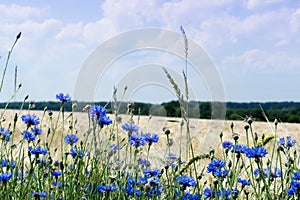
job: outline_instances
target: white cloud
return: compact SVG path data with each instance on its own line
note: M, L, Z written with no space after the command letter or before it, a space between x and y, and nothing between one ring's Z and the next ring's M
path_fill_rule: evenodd
M47 9L46 8L42 9L28 6L21 6L16 4L8 5L0 4L0 21L12 21L10 22L17 20L25 20L34 17L41 17L45 13Z
M300 27L300 8L298 9L292 14L290 23L291 27L291 31L294 33L299 31Z
M245 0L245 7L250 10L256 9L272 5L278 3L285 1L283 0Z
M81 38L82 36L83 23L81 22L77 22L79 23L69 24L68 24L61 28L60 32L57 35L56 33L55 39L60 41L67 40L77 40Z
M289 43L286 39L282 39L284 40L281 40L274 44L276 45L273 46L277 47L281 47L287 45Z
M269 52L257 49L253 49L243 53L242 55L228 57L223 60L222 65L224 69L228 69L230 71L238 71L246 74L247 73L251 74L252 73L264 73L268 74L285 73L300 73L300 68L299 70L300 62L300 57L295 57L288 55L284 52Z

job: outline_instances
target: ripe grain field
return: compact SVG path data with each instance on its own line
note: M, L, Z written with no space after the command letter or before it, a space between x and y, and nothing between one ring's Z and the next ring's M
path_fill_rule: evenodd
M190 119L191 138L196 154L200 154L207 153L210 149L214 148L217 154L221 150L220 133L223 132L223 141L233 141L232 134L231 125L234 124L234 133L239 135L239 144L246 144L245 125L248 124L244 121L209 120L207 119ZM177 154L180 148L180 126L181 118L152 116L133 116L135 124L139 126L141 132L146 133L154 133L158 134L160 139L149 155L154 165L162 165L159 161L163 159L168 152L166 152L167 148L166 146L167 142L166 136L162 129L167 128L171 131L170 138L172 142L171 148L171 152ZM80 140L84 139L89 128L88 126L89 122L88 113L84 112L75 112L72 114L69 112L65 112L65 130L70 130L69 124L72 120L77 121L73 128L73 132L76 132ZM300 124L294 123L279 123L278 125L277 138L290 136L298 141L300 140ZM268 136L274 134L274 122L253 122L253 131L257 133L259 140L263 135ZM4 116L7 127L9 122L13 122L16 112L19 116L15 133L21 133L24 127L20 118L21 115L28 113L26 110L20 112L17 110L6 110ZM35 114L42 119L41 128L45 133L48 130L50 117L48 112L30 110L30 114ZM130 118L128 115L119 115L120 118L118 128L119 134L126 134L121 128L122 124L127 123ZM61 126L56 133L53 140L53 144L58 147L60 146L61 134ZM185 128L183 128L182 137L183 142L181 148L185 149L186 133ZM55 122L59 112L52 112L53 121ZM21 134L13 136L18 140L23 138ZM111 129L111 126L104 128L101 133L102 134L109 129ZM64 135L70 134L70 131L65 131ZM114 122L114 115L108 115L113 120ZM92 136L88 139L92 142ZM41 139L45 139L45 135ZM59 151L56 155L60 155ZM268 150L268 145L265 146ZM117 130L108 130L113 131Z

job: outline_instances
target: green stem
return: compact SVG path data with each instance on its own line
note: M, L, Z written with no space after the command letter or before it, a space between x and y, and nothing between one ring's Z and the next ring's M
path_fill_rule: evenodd
M6 74L6 72L9 62L11 55L16 44L21 35L21 31L17 36L9 52L8 51L8 55L6 61L4 70L2 76L0 87L0 93L2 90L3 85L4 81L4 78Z

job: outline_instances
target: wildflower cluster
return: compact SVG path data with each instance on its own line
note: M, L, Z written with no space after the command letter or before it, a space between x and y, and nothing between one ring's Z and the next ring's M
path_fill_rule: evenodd
M95 105L91 107L88 112L89 112L89 116L93 119L97 121L97 122L102 128L105 125L109 125L113 122L112 121L109 116L106 115L106 109L104 107Z
M84 133L77 131L75 122L70 121L68 131L63 125L67 118L61 117L65 121L56 124L51 121L50 126L40 123L45 121L34 114L25 114L21 116L23 129L19 133L22 137L20 141L14 142L13 134L15 130L0 123L0 136L4 145L19 146L10 152L3 148L0 152L1 157L0 184L3 188L16 188L17 194L26 199L146 199L178 199L185 200L220 199L272 199L280 195L284 199L298 199L300 195L300 172L297 166L300 162L297 156L296 141L290 135L275 141L271 149L258 142L259 135L246 131L247 143L240 143L239 138L234 135L233 141L223 141L221 136L221 155L215 155L215 151L211 150L208 154L194 156L187 159L172 152L170 143L178 142L171 139L173 133L165 127L163 135L150 132L142 132L132 119L127 123L122 124L112 123L104 107L94 105L88 109L89 122L93 125ZM160 164L155 166L150 151L159 141L160 137L164 137L168 141L165 145L166 151L161 153ZM0 197L4 199L12 199L19 198L14 191L3 192L1 188ZM63 107L65 103L71 101L71 97L67 94L59 93L57 97ZM52 142L55 137L59 137L59 146ZM64 115L63 108L59 114ZM118 130L122 130L122 134L118 134ZM16 157L12 156L15 151Z

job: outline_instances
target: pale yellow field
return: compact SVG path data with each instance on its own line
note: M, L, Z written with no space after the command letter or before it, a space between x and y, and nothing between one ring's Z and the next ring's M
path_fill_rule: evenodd
M242 121L226 121L216 120L190 119L190 127L192 141L195 153L197 154L207 153L210 148L216 148L216 153L219 153L220 141L219 136L222 130L224 135L223 137L223 141L229 140L233 142L230 126L232 122L234 123L234 132L240 134L240 143L245 143L245 132L244 127L247 123ZM160 138L158 144L154 144L150 153L150 157L153 162L157 162L157 164L164 158L167 152L166 140L166 136L161 129L165 126L171 130L170 138L174 141L171 147L171 152L178 154L180 146L180 124L181 120L180 118L158 117L141 116L138 120L138 116L134 116L134 121L140 127L140 131L145 133L148 132L157 133ZM298 141L300 138L300 124L282 123L278 123L278 137L290 135ZM4 115L5 122L2 122L2 126L7 127L11 121L12 124L15 113L19 114L16 130L16 134L15 138L21 138L20 132L26 128L26 125L22 124L20 116L28 112L23 110L20 114L18 110L7 110ZM75 112L72 119L77 121L73 133L76 129L80 138L83 138L88 129L88 117L87 113L81 112ZM263 133L264 135L274 134L274 123L258 122L253 122L253 131L257 132L260 139ZM46 133L49 126L49 116L47 111L41 123L41 127L44 131L42 141L46 142ZM119 136L125 138L126 138L126 133L122 131L121 126L122 124L127 122L130 116L121 115L122 121L118 126ZM57 132L55 134L53 144L58 146L58 150L61 142L62 127L59 127ZM68 126L70 119L71 121L70 113L65 113L65 126L64 135L69 134ZM182 146L181 148L184 154L186 147L186 129L184 125L182 135ZM31 114L37 114L42 120L43 112L41 111L30 111ZM56 123L56 118L59 112L53 112L53 123ZM111 125L100 132L104 135L106 131L112 127ZM116 127L115 129L109 131L116 131Z

